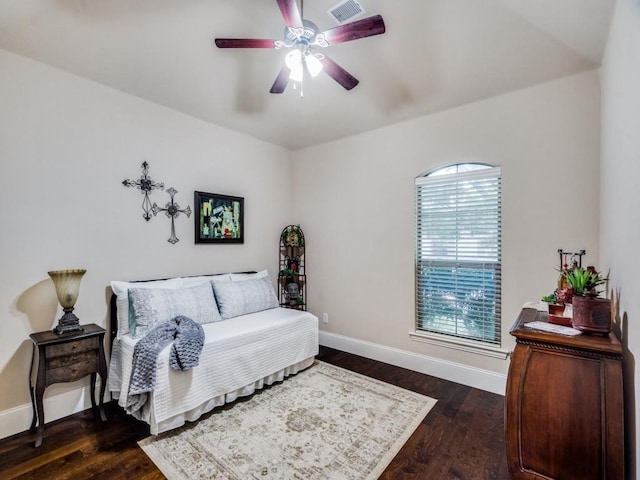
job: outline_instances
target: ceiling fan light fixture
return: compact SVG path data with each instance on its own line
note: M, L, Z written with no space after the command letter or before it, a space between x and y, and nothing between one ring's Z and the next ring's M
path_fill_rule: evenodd
M302 57L302 53L298 48L290 50L285 57L285 63L287 67L291 70L301 67Z
M319 59L313 54L310 54L305 57L305 61L307 68L309 72L312 77L316 77L322 70L323 66Z
M303 80L303 73L304 75L302 63L299 64L299 65L291 69L289 78L293 81L296 82L301 83Z

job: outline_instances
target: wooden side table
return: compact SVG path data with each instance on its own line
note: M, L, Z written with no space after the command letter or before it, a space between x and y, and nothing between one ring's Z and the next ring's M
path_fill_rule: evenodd
M96 374L100 375L101 381L98 411L102 421L106 421L106 417L103 407L103 400L107 378L107 369L104 350L104 342L105 330L94 324L82 325L83 330L66 333L59 335L51 331L47 331L31 334L30 337L33 342L33 349L29 381L33 412L32 430L37 427L37 435L35 447L39 447L43 443L44 423L44 417L43 396L45 390L50 384L76 381L90 374L91 378L91 403L95 412L96 406L95 394ZM33 385L33 370L36 363L36 350L38 351L36 384Z
M547 314L533 309L523 309L510 332L517 340L509 371L505 404L506 450L508 464L512 480L558 479L573 480L624 480L624 435L622 346L614 335L593 335L583 334L571 337L532 329L523 325L533 321L547 322Z

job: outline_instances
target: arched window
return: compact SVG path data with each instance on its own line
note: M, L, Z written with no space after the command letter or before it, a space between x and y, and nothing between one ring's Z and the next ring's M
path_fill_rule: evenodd
M462 163L438 168L415 179L416 214L416 331L439 334L500 346L501 340L501 172L499 167L476 163Z

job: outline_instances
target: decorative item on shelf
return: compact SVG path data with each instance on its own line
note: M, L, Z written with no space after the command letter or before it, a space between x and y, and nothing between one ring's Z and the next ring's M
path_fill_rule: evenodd
M571 318L567 311L567 307L564 302L559 299L555 291L552 294L542 297L541 301L545 306L548 313L548 322L551 323L566 326L571 326Z
M66 270L49 271L48 273L53 281L55 287L58 300L63 309L64 313L58 321L58 324L53 331L57 334L61 334L72 331L80 331L84 329L79 325L79 318L73 313L74 307L78 297L81 280L86 271L85 269L70 269Z
M586 254L586 250L582 249L577 252L569 252L562 249L558 249L559 259L559 278L557 284L557 288L549 295L542 297L541 301L545 304L548 312L548 322L554 324L566 326L572 326L572 315L571 296L567 288L566 274L582 266L582 256Z
M282 230L280 237L279 273L278 277L279 304L284 307L306 310L306 285L305 262L305 240L303 232L299 225L289 225Z
M567 285L564 295L565 300L570 298L573 307L572 324L573 328L585 332L607 334L611 331L611 300L604 298L599 298L600 292L596 289L607 282L608 278L604 277L591 266L585 268L577 267L565 274Z
M302 300L300 297L300 291L299 284L295 282L291 282L286 285L287 295L290 305L296 305Z
M571 317L570 306L565 305L565 303L559 299L554 291L552 294L543 296L540 301L545 305L545 308L549 314L548 318L548 322L567 327L571 327Z
M289 225L282 230L281 236L281 240L286 247L303 247L305 244L304 239L304 235L299 225Z
M565 273L570 271L576 268L582 268L582 256L586 255L586 250L582 249L577 252L567 252L562 249L558 249L557 251L559 255L559 271L560 273L558 281L558 290L566 287ZM570 265L567 260L569 258Z
M152 207L153 216L162 211L166 212L166 216L171 219L171 230L170 237L167 241L173 244L177 243L179 240L175 234L175 219L180 215L178 214L183 213L189 218L191 214L191 210L189 206L184 209L180 209L180 206L174 202L174 195L179 192L172 187L171 187L166 191L170 196L170 202L166 203L165 208L158 207L155 201Z
M279 272L279 285L281 301L280 300L281 306L296 306L296 307L304 305L304 299L303 292L305 292L305 286L306 280L305 275L301 275L296 271L288 269L284 269Z
M297 256L295 258L291 258L287 259L287 268L292 271L294 272L298 272L298 270L300 262L300 258L301 257Z
M142 175L140 179L134 180L127 179L122 181L122 184L127 187L137 187L144 196L142 206L143 212L143 218L148 222L151 218L152 205L149 196L153 189L157 189L164 190L164 182L157 183L151 180L148 174L149 166L145 160L142 164Z

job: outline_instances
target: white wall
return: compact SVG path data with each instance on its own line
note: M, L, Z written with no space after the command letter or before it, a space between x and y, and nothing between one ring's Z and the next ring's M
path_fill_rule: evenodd
M7 52L0 49L0 203L2 207L0 247L0 310L0 438L28 428L31 421L27 378L31 353L30 333L50 329L59 317L54 287L46 272L53 269L87 268L75 310L82 323L106 324L108 312L108 284L111 279L145 279L179 275L269 268L276 272L279 232L291 219L291 163L289 151L206 123ZM193 206L193 190L244 196L246 213L244 245L194 245L194 216L176 219L177 245L169 244L170 220L162 214L147 223L142 219L141 192L122 186L122 180L140 178L142 161L149 161L151 178L179 191L174 200L182 207ZM72 384L51 386L44 395L53 406L44 409L48 420L71 413L87 404L83 390L86 380ZM167 192L153 191L152 200L164 206L169 199Z
M509 361L412 341L408 334L414 327L414 178L427 170L447 163L473 161L501 165L503 177L503 284L502 332L503 348L510 350L515 345L508 332L525 301L536 300L554 289L557 279L557 249L587 249L587 263L598 265L599 235L599 79L594 71L462 107L335 142L294 152L294 219L301 222L307 238L307 262L310 310L329 313L329 324L321 326L326 339L347 337L360 343L363 351L375 351L374 344L401 356L410 351L408 364L432 361L500 373L505 378Z
M638 436L640 429L636 412L640 406L638 389L640 385L636 358L640 351L640 281L637 274L640 269L638 250L640 243L640 225L638 211L640 200L640 191L638 184L640 173L640 4L637 0L618 0L613 19L602 69L602 152L601 175L601 257L603 266L611 270L612 287L620 294L619 319L623 343L626 348L625 368L626 438L629 467L628 478L635 478L637 458L640 454Z

